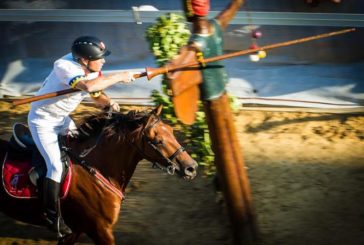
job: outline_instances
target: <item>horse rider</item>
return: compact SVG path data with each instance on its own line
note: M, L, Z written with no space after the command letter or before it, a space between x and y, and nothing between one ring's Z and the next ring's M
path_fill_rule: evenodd
M79 89L81 91L73 93L33 102L28 115L28 124L33 138L38 149L45 160L47 168L47 172L43 184L43 196L42 200L44 215L44 219L48 228L57 233L58 238L72 233L71 229L65 224L60 211L60 202L59 197L61 180L63 168L58 139L58 135L65 135L76 128L75 124L69 115L74 111L84 98L89 94L95 104L102 108L109 108L114 111L120 111L119 105L108 97L103 90L117 83L129 83L135 80L133 76L133 72L124 71L105 75L100 72L105 62L105 57L111 54L102 41L95 37L91 36L81 36L74 41L71 48L71 52L65 55L54 62L53 69L44 82L37 94L38 95L71 88Z

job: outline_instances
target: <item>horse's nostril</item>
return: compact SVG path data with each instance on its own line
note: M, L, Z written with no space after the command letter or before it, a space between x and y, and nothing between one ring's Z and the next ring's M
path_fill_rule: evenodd
M189 167L185 169L185 173L186 175L190 175L195 173L195 168L193 167Z

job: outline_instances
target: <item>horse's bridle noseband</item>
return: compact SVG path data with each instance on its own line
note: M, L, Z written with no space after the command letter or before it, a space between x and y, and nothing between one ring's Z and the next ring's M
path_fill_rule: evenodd
M157 167L163 170L165 169L168 174L172 175L174 174L176 169L179 170L179 166L174 161L176 157L180 154L185 151L185 148L182 146L177 149L169 158L165 157L159 149L158 146L159 143L151 140L145 135L145 131L151 129L161 121L160 117L157 117L157 119L153 124L148 126L143 129L142 134L142 138L145 139L149 146L151 146L155 151L159 153L159 154L162 158L164 160L169 164L166 168L164 167L159 163L157 161L153 162L153 167Z

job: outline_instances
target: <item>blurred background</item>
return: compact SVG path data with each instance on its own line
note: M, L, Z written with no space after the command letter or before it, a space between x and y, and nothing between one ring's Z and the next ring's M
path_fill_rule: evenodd
M252 62L247 55L224 61L230 78L227 90L245 105L256 104L333 108L348 108L359 107L364 104L364 87L363 83L364 71L364 2L359 0L343 0L339 3L329 0L323 0L311 4L304 0L289 0L269 1L258 0L246 2L224 34L225 53L246 49L252 44L251 29L259 30L263 35L256 42L260 46L306 37L353 27L358 28L355 32L268 51L267 57L257 62ZM72 41L80 35L94 35L103 40L112 53L104 67L105 72L129 69L144 71L145 67L156 67L155 62L145 38L145 30L154 22L157 17L168 12L181 12L182 7L180 1L144 0L71 1L61 0L0 0L0 25L2 37L0 41L0 97L28 96L34 94L50 71L55 60L69 52ZM134 104L150 104L150 94L153 89L160 90L160 78L156 77L149 82L144 77L132 85L117 85L106 92L121 103ZM213 17L230 2L226 0L211 1L210 17Z
M307 245L353 245L364 244L364 188L364 132L363 128L364 78L364 0L341 0L339 4L331 0L313 1L309 0L248 0L246 5L242 7L224 33L225 53L246 49L252 45L251 29L257 29L263 36L255 41L260 46L356 27L356 31L346 34L268 51L266 58L254 63L246 55L224 61L230 80L227 89L244 107L234 116L238 136L251 183L261 236L260 245ZM158 16L170 12L182 13L180 1L150 0L71 0L0 0L0 97L6 99L33 95L52 68L54 61L69 52L72 41L80 35L95 35L103 40L112 53L108 58L104 68L105 72L129 69L144 71L145 67L156 67L156 63L149 49L149 45L145 38L145 32ZM150 163L144 162L139 165L130 185L120 218L114 229L117 244L174 244L225 245L232 244L230 225L222 199L215 191L213 182L201 175L191 183L182 181L151 168ZM44 228L30 226L13 220L0 214L0 244L32 244L43 245L56 244L54 236ZM131 85L116 85L106 92L121 103L145 105L151 103L150 94L153 89L160 90L160 77L155 77L150 81L139 79ZM10 138L13 122L26 121L29 105L14 107L1 100L0 138ZM211 0L213 17L228 4L229 0ZM84 104L79 109L76 119L80 119L93 109ZM87 238L83 237L79 244L93 244ZM344 111L349 113L326 113L328 111ZM357 109L362 113L351 113ZM316 110L324 113L311 113ZM124 110L131 108L125 105Z

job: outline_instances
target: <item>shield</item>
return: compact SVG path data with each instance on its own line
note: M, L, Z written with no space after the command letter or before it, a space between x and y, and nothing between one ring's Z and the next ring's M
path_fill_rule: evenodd
M198 109L198 102L200 95L199 85L202 81L202 77L200 69L197 65L196 67L190 67L182 68L167 74L168 82L168 87L174 106L175 113L178 119L185 124L190 125L194 123ZM177 65L186 64L192 62L196 62L196 50L188 46L182 47L178 56L171 60L170 65Z

